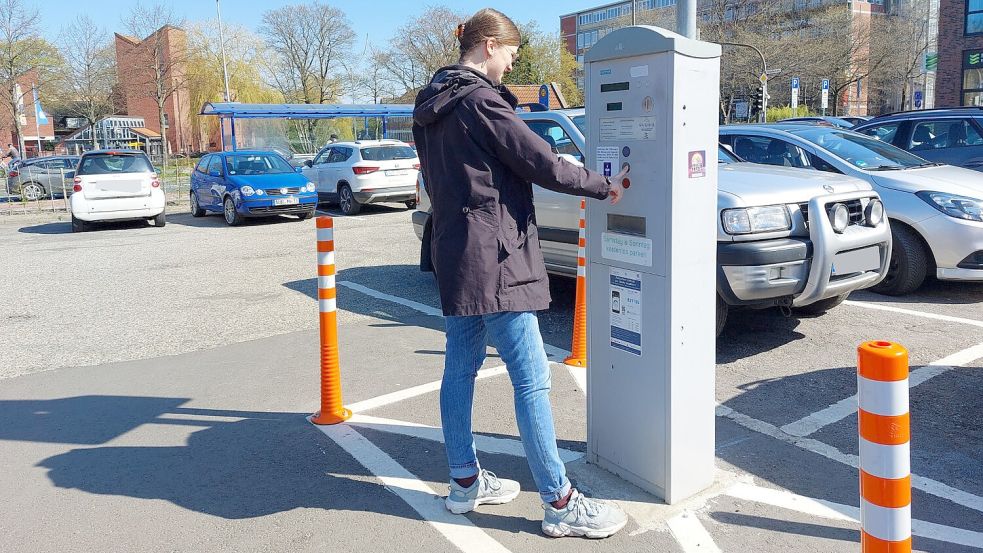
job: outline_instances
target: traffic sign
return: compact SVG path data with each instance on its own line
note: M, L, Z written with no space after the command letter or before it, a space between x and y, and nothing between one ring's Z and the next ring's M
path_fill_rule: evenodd
M799 89L800 81L798 77L793 77L791 80L791 107L793 111L797 110L798 105L798 101Z
M768 75L766 73L762 73L759 78L759 81L763 84L767 83L768 79Z
M791 86L793 90L797 90L799 89L800 81L798 77L793 77L791 81Z
M825 116L825 111L828 107L829 90L830 84L830 79L823 79L821 87L822 92L821 97L821 107Z
M921 109L923 102L923 94L921 90L916 90L914 93L914 105L916 109Z
M549 90L548 84L542 84L539 90L539 103L548 109L550 107Z

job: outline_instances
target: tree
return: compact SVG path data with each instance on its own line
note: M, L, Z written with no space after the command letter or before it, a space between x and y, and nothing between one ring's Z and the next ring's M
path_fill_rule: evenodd
M375 59L384 69L393 83L404 91L403 97L411 96L427 84L433 75L439 68L456 63L460 58L459 42L454 32L458 24L466 20L468 15L443 6L430 6L422 14L399 27L386 50L376 53Z
M513 69L504 79L505 84L543 84L551 82L558 83L567 102L572 105L582 104L583 100L582 94L576 85L575 74L578 68L576 60L566 49L562 40L558 34L540 32L535 21L520 26L520 34L523 38Z
M79 15L71 25L61 30L61 45L66 64L65 71L62 80L62 106L68 113L84 118L90 126L100 119L115 112L113 101L113 89L117 81L115 53L107 32L85 15ZM97 149L98 143L96 133L92 132L92 147Z
M156 104L158 115L158 119L165 146L162 153L165 165L169 156L166 131L168 124L165 112L166 104L173 94L186 85L187 49L183 33L175 33L167 32L173 29L180 30L184 22L176 17L169 6L162 4L145 5L136 3L125 18L124 25L138 39L134 45L137 57L140 61L129 76L131 82L142 89L144 94ZM139 37L146 37L140 41Z

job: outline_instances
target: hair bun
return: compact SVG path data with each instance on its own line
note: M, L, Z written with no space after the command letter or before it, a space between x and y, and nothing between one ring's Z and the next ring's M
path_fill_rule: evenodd
M462 24L458 24L455 30L454 35L458 38L460 39L463 35L464 34L465 24L461 23Z

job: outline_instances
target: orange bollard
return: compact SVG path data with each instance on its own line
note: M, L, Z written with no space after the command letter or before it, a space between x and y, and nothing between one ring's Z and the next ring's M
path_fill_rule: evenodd
M901 345L884 341L872 341L858 347L858 401L861 513L861 548L863 553L910 553L912 548L911 533L910 419L909 412L909 367L907 350Z
M586 368L587 364L587 330L586 285L586 227L585 218L586 200L582 198L580 207L577 277L573 332L571 350L571 354L564 360L564 364L575 367Z
M351 418L351 411L343 407L341 390L336 308L335 267L333 231L333 218L321 215L316 221L317 233L318 295L320 326L320 367L321 401L320 411L311 417L312 422L321 425L336 424Z

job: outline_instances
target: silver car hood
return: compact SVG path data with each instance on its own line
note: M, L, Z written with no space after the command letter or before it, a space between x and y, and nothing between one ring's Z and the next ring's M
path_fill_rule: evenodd
M949 193L983 199L983 174L977 171L946 165L896 171L867 172L877 184L886 188L912 193L923 191L932 191Z
M847 192L872 190L871 185L860 179L840 174L795 168L789 168L743 162L741 163L722 163L718 165L718 191L735 196L727 207L803 203L816 196Z

